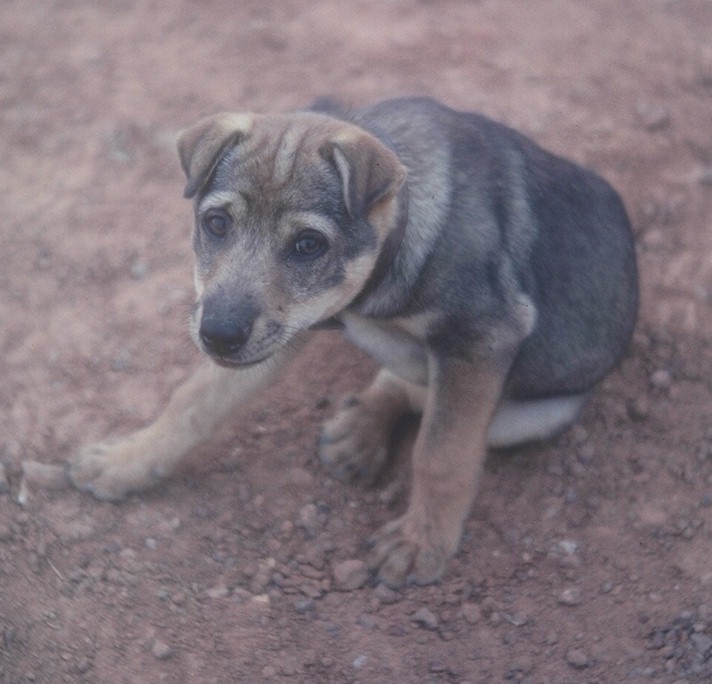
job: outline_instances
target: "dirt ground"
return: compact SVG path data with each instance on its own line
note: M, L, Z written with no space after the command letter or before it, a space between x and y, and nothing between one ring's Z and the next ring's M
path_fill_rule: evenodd
M0 464L0 681L8 683L258 682L701 682L712 681L712 6L708 0L393 1L122 1L3 0L0 14ZM491 456L461 547L439 586L392 591L364 580L358 562L369 534L404 507L407 471L396 468L372 490L340 485L323 472L314 453L319 426L343 394L365 385L374 367L331 332L324 332L276 388L256 401L164 486L115 506L72 490L33 485L20 493L22 461L62 464L83 442L130 431L150 420L199 359L184 325L192 301L189 204L181 199L183 179L173 148L175 132L202 115L225 109L279 111L301 107L324 93L355 104L401 94L430 94L458 108L477 109L523 130L541 144L598 170L622 192L635 227L642 275L642 312L630 355L601 386L576 427L550 444ZM399 451L406 451L415 429L406 423Z

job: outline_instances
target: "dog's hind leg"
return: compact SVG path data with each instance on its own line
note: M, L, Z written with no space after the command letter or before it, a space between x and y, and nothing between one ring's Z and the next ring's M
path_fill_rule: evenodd
M386 369L382 369L367 388L357 396L347 398L335 416L325 423L319 443L319 454L322 462L332 475L343 482L358 479L372 482L387 462L390 437L396 421L406 413L412 411L422 412L427 388L403 380Z
M505 400L501 402L489 425L487 440L488 446L492 448L507 448L531 442L539 441L552 437L565 429L575 421L589 396L587 393L529 400Z

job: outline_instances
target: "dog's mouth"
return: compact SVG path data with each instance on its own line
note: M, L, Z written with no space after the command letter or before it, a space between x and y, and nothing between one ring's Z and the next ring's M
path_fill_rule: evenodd
M237 360L208 354L208 355L212 362L222 367L234 369L241 368L248 368L256 366L266 361L271 356L267 356L257 359L244 361L242 360Z
M284 328L275 321L271 321L261 330L254 330L251 325L246 328L228 324L219 324L203 319L191 332L196 346L215 363L223 367L234 368L245 368L258 365L268 360L289 343L289 336L285 335Z
M257 351L250 351L246 350L232 354L217 354L213 351L206 349L204 345L199 344L198 347L212 362L224 368L249 368L253 366L258 366L271 358L285 346L281 344L270 345L267 350L260 344L261 350Z
M284 343L277 339L273 339L268 342L267 339L256 344L245 344L245 346L232 350L212 348L201 339L198 343L198 348L213 361L219 365L226 367L245 367L255 366L262 363L270 358L281 349L283 348Z

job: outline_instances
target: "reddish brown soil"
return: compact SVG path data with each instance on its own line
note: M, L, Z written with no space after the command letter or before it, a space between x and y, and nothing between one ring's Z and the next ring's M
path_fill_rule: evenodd
M329 682L710 682L712 669L712 5L706 0L559 0L526 3L515 0L358 2L229 0L70 3L45 0L4 0L0 9L0 464L0 622L0 681L5 682ZM343 561L360 558L369 533L403 507L405 473L397 467L372 491L340 485L322 472L314 452L318 429L342 393L364 386L374 367L331 333L324 333L279 386L249 407L168 484L116 506L73 491L32 487L24 507L17 502L22 460L61 464L83 442L129 431L150 420L198 360L184 326L191 301L190 206L181 199L183 180L173 149L174 131L216 110L281 110L300 107L323 93L357 104L399 94L431 94L454 106L481 110L525 131L547 147L596 168L621 190L638 237L643 295L641 318L630 356L599 389L577 427L553 443L491 458L460 549L441 584L394 593L368 584L348 592L338 590ZM403 452L414 426L405 425Z

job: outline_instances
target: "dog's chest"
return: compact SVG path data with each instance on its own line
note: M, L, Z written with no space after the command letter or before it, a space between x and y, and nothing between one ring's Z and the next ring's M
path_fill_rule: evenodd
M425 329L425 325L414 319L408 319L396 321L379 321L344 312L340 317L345 327L344 334L349 340L381 365L387 368L400 377L411 382L422 385L427 384L427 356L421 336Z

